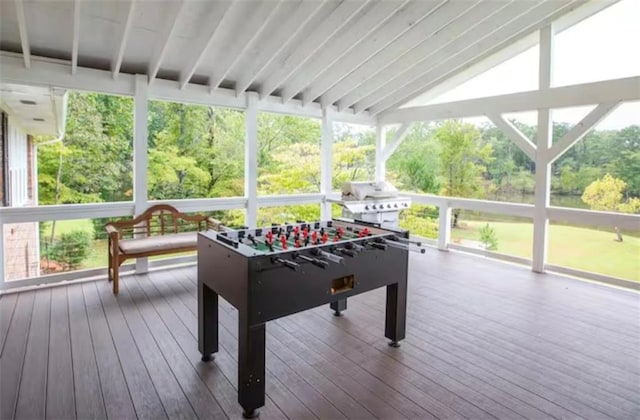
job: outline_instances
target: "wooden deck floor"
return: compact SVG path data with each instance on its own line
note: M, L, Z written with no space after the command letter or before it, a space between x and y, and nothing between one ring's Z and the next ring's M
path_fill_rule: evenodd
M261 418L309 418L540 419L547 418L640 419L640 300L637 294L550 275L536 275L523 268L453 253L433 252L411 257L407 338L400 349L389 348L384 337L384 290L379 290L351 299L344 317L337 318L324 306L267 324L267 400ZM115 418L240 418L241 411L236 398L236 311L223 301L221 305L220 351L212 364L202 363L197 349L196 284L195 266L122 279L120 296L114 298L107 280L6 295L0 299L1 381L0 418Z

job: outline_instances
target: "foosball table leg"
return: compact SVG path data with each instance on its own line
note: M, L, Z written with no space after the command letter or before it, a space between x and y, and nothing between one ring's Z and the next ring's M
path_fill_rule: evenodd
M330 308L335 311L334 312L334 316L340 317L342 314L341 312L347 309L347 299L345 298L346 299L341 299L330 303Z
M253 418L259 415L258 408L264 406L265 402L265 353L266 335L265 324L250 325L246 311L239 311L238 348L238 402L243 408L243 417L248 418Z
M198 315L199 319L198 326L198 340L199 350L202 355L202 361L207 362L213 360L213 354L218 351L218 294L202 282L198 281Z
M388 344L393 347L400 347L399 341L405 338L406 324L407 285L405 280L388 286L387 285L385 331L385 336L392 341Z

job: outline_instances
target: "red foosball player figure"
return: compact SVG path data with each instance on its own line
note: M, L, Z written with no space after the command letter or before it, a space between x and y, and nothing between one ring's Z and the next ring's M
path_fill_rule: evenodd
M300 227L297 225L296 225L293 230L294 236L298 236L300 232Z
M309 234L309 229L307 228L305 228L302 233L304 241L305 240L306 240Z
M312 235L311 236L313 245L317 245L318 243L318 235L317 231L313 231Z
M342 227L338 227L337 230L337 234L336 236L341 239L344 235L344 229Z
M296 239L295 243L295 247L297 248L301 248L302 246L300 240L301 239Z
M283 234L280 238L281 246L282 244L282 249L286 250L288 249L287 240L286 236L284 235Z
M360 239L361 238L369 235L370 233L369 229L366 227L361 231L360 231L358 235Z
M324 245L328 240L328 235L326 232L322 234L322 238L321 240Z
M338 242L340 240L340 236L339 235L335 235L333 239L333 242Z

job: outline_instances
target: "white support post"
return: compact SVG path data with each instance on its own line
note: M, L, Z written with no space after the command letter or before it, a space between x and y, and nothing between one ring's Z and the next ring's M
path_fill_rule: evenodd
M384 126L380 124L376 124L376 142L375 165L375 178L376 182L381 182L385 181L386 177L386 161L384 158L384 152L386 144L386 131Z
M532 271L540 273L544 272L547 258L548 232L548 220L547 209L550 203L550 187L551 169L549 153L553 140L553 122L550 108L539 108L538 113L538 119L536 164L533 233L533 258ZM553 67L553 41L554 35L552 25L540 29L539 83L539 89L542 91L550 89L552 81Z
M147 120L148 114L148 85L147 76L137 74L135 78L134 117L133 167L134 201L134 214L138 215L146 209L148 204L147 174L148 162L147 150L148 142L147 136L148 136ZM148 272L148 261L146 257L136 259L136 273L139 274Z
M257 155L258 151L257 136L257 108L258 94L254 92L248 92L245 114L245 187L244 195L247 200L247 205L245 219L245 225L251 227L255 227L257 223L257 212L258 208L257 197Z
M321 141L321 183L320 190L324 197L323 202L321 205L321 220L331 220L331 203L326 201L327 197L331 194L332 190L333 172L332 173L333 165L332 159L333 155L333 122L331 116L331 112L329 108L325 107L322 114Z
M438 239L437 246L439 250L444 251L448 251L448 245L450 241L451 232L452 210L446 202L443 202L439 207L439 222Z

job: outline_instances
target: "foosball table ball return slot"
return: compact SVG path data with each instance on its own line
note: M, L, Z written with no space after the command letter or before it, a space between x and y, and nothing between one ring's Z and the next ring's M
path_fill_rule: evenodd
M330 221L309 223L301 222L279 226L235 230L227 229L223 233L207 232L198 234L198 339L203 361L211 361L218 350L218 295L238 309L238 401L243 408L245 417L255 417L265 401L265 356L266 322L328 303L337 317L346 310L348 297L386 286L385 334L394 348L405 336L408 263L408 251L424 252L420 244L409 239L409 232L392 228L382 228L378 225L338 219Z

